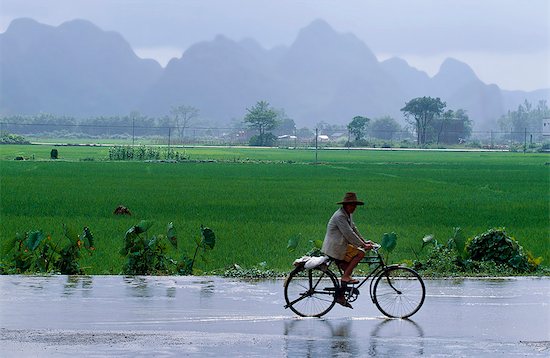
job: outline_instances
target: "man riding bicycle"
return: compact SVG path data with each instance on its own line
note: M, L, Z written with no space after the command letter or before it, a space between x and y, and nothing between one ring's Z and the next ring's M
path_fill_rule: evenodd
M343 205L332 216L327 225L327 230L323 244L322 251L328 256L335 260L339 268L343 270L341 280L343 285L360 283L355 279L351 276L354 269L365 255L365 251L373 249L373 243L365 240L359 232L352 219L352 215L358 205L364 205L364 202L357 199L356 193L347 192L342 201L337 203ZM338 303L346 307L352 308L351 304L346 301L342 292L337 298Z

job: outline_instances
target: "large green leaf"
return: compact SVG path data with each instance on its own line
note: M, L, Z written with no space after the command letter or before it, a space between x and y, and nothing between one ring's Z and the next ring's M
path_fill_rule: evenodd
M136 225L135 226L135 230L136 234L140 234L145 232L155 223L152 221L146 220L142 220Z
M389 233L384 233L381 243L381 246L384 251L391 252L396 247L397 241L397 234L393 232Z
M177 249L178 244L177 239L177 233L175 228L172 222L170 222L167 227L167 237L172 246Z
M39 245L43 240L45 237L42 231L33 231L29 232L28 237L26 241L26 245L29 250L34 251Z
M204 248L213 249L215 245L216 238L214 233L210 228L206 227L203 227L201 224L201 229L202 241Z
M83 234L82 232L81 238L84 243L85 247L88 249L93 249L94 247L94 240L93 236L88 227L84 227L83 230Z
M299 243L301 235L300 237L299 233L298 235L292 236L289 240L287 246L287 250L290 252L294 252L296 249Z
M71 243L75 243L77 242L79 238L75 231L73 230L65 224L61 225L63 226L64 235Z
M138 234L136 231L136 226L132 226L130 229L129 228L125 234L125 242L127 243L132 240L139 235Z
M457 252L460 257L464 258L466 254L465 248L466 240L461 228L460 227L456 227L455 229L454 227L453 241Z
M1 256L3 256L7 255L10 251L14 249L16 245L16 243L20 243L24 241L25 237L25 235L20 233L16 233L16 235L12 238L7 241L2 247ZM20 246L20 245L21 244L17 245Z

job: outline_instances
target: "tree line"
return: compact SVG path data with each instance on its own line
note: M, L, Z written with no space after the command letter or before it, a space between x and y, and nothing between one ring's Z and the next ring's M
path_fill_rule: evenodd
M418 145L435 144L456 144L468 140L472 133L472 122L464 109L451 110L441 99L424 96L410 99L401 110L408 126L402 127L393 117L370 118L364 115L353 116L347 125L337 125L321 122L316 125L317 134L339 135L347 138L347 145L358 146L367 145L367 137L390 141L396 132L407 132L414 137ZM44 113L30 116L15 115L1 117L0 122L21 125L19 134L53 133L59 135L62 131L92 136L164 136L169 135L183 143L187 132L192 126L203 125L206 129L210 124L201 119L199 109L189 105L178 105L171 108L168 114L161 117L149 117L135 111L123 116L103 116L81 119ZM287 115L283 109L274 108L266 101L262 100L246 109L242 120L234 120L228 131L243 133L251 146L273 146L281 136L305 139L314 138L316 131L306 127L297 128L295 121ZM512 140L523 141L523 132L538 133L542 132L543 118L550 118L550 112L545 100L533 105L526 101L515 110L509 111L497 121L502 132L507 132Z

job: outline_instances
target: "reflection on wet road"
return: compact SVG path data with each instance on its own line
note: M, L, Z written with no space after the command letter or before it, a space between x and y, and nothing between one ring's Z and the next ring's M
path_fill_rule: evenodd
M550 353L550 278L535 278L426 280L427 296L423 308L409 320L388 320L381 315L364 292L351 310L338 306L322 319L299 319L283 307L282 279L255 282L209 277L35 276L0 276L0 349L3 357L77 355L98 357L151 355L158 356L180 356L185 355L314 357L321 356L365 356L408 357L449 355L460 356L536 356L547 357Z

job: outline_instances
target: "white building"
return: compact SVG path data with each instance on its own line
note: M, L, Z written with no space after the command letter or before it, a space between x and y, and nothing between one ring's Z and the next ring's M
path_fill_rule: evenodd
M543 118L543 136L546 137L550 137L550 118Z

